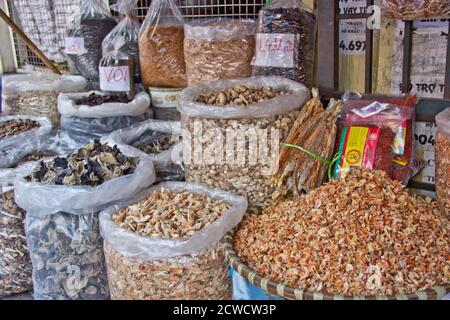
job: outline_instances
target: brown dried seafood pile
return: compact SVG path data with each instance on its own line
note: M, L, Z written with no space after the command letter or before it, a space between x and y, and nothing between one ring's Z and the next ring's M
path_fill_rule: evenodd
M163 152L168 150L181 141L181 138L175 138L172 133L166 133L168 134L163 134L156 140L150 143L139 146L138 148L142 151L152 156L155 156Z
M286 140L288 144L299 146L325 159L332 160L334 145L337 129L335 122L340 111L343 105L340 101L332 100L326 110L324 110L317 89L312 89L313 98L305 104L299 116L296 120ZM327 165L322 162L299 150L283 147L280 153L279 160L279 169L277 174L273 176L272 180L276 189L272 196L275 201L291 195L300 195L305 192L308 192L322 185L326 176Z
M203 194L197 194L184 190L176 190L174 191L166 189L158 192L152 192L148 198L136 204L122 210L113 216L113 220L122 227L139 235L166 238L176 238L191 237L193 233L202 229L219 218L229 209L229 205L225 202L221 200L215 200Z
M283 95L289 94L290 93L275 90L269 87L260 88L256 87L249 87L242 85L235 85L234 87L227 89L221 91L217 93L204 93L199 96L196 102L203 103L210 105L223 106L232 104L242 106L248 106L252 104L258 103Z
M41 182L49 184L64 185L81 185L96 186L112 179L133 173L137 166L137 159L125 156L116 146L111 147L106 144L101 144L98 140L94 140L93 142L65 157L57 157L49 162L41 162L33 171L28 180L32 182Z
M131 101L126 93L122 93L114 95L101 95L94 93L93 93L88 96L81 98L76 101L76 105L83 105L92 106L90 107L101 105L107 103L127 103L131 102Z
M36 128L39 128L40 126L37 122L27 119L15 119L13 120L1 121L0 124L0 140L6 138L26 132Z
M27 155L18 162L14 167L18 167L25 163L34 161L38 161L45 158L49 157L53 157L57 155L57 153L50 151L40 151L42 152L38 152L32 153Z
M245 219L236 234L234 246L239 257L258 273L276 281L312 292L320 291L329 294L362 295L368 296L406 294L428 289L436 285L449 284L450 272L449 220L439 213L436 203L428 199L412 197L400 183L392 181L383 171L364 171L354 170L345 178L331 182L294 201L286 201L268 208L259 216L250 216Z
M231 284L223 257L222 244L216 244L199 252L163 259L142 260L138 258L130 259L113 249L109 243L105 242L104 250L107 264L110 289L112 299L129 299L152 300L179 299L201 300L210 299L231 299ZM220 200L215 200L203 194L196 194L183 189L173 190L163 190L152 193L144 200L119 212L112 217L115 222L125 229L144 237L152 237L164 239L186 239L221 217L230 207L227 202Z

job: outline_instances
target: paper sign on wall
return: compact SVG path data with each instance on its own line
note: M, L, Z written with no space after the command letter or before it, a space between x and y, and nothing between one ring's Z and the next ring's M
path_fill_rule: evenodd
M129 66L116 66L112 67L99 67L100 77L100 89L103 91L109 91L126 92L131 90L130 79Z
M67 54L71 54L76 55L83 54L85 53L84 38L78 37L69 37L65 38L65 53Z
M258 66L270 67L287 68L294 68L294 55L296 34L275 34L259 33L256 37L256 54L255 65Z

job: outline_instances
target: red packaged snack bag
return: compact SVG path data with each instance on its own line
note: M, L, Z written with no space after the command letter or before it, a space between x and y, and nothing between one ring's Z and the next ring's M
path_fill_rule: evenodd
M385 103L362 100L354 100L346 102L338 122L338 140L336 146L337 152L341 153L341 158L335 168L335 179L343 176L352 168L377 169L386 171L390 177L407 184L411 176L411 165L413 161L413 151L412 144L414 116L414 108L401 106L389 103Z

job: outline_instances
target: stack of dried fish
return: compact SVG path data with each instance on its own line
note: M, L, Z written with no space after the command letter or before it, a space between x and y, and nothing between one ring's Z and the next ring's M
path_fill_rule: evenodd
M337 128L335 123L342 106L340 101L332 100L325 111L319 97L317 89L312 90L313 97L304 107L301 113L295 122L286 142L291 145L296 145L324 159L331 159L332 157ZM301 151L286 147L283 147L279 159L279 170L272 180L276 190L271 197L275 200L286 197L293 194L298 195L312 190L320 186L324 182L327 166L328 165Z

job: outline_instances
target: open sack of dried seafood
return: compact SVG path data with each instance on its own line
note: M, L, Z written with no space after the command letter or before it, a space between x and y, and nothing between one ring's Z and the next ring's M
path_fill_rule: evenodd
M64 92L79 92L85 89L87 82L82 76L58 75L50 73L33 72L28 74L6 76L2 77L2 104L5 108L1 111L11 115L25 115L39 117L47 117L52 123L54 127L59 127L59 117L57 109L57 98L59 93Z
M134 200L109 208L100 214L101 233L105 240L105 251L110 289L112 299L145 299L149 300L178 299L201 300L212 299L231 299L231 284L227 268L224 262L221 241L226 234L239 224L248 206L245 198L216 189L211 189L197 184L178 182L165 182L140 193Z
M200 183L244 196L249 200L249 210L257 211L271 201L271 197L274 190L270 179L278 160L280 145L287 137L295 120L300 116L302 107L309 97L309 90L301 84L281 77L254 77L254 78L213 82L207 85L196 86L183 90L178 110L181 112L184 148L183 153L187 181Z
M282 202L268 208L260 215L249 216L244 219L235 235L234 241L229 239L225 254L233 269L253 284L278 297L293 299L440 299L450 292L449 238L450 226L448 218L441 214L436 203L430 199L412 196L400 182L391 180L383 170L374 171L354 169L344 177L330 182L295 200Z
M446 18L450 17L450 1L446 0L383 0L383 10L388 17L403 20L417 20L435 18Z
M150 119L139 123L124 129L118 130L103 138L102 140L111 144L124 144L134 147L137 153L142 152L149 156L152 160L154 164L156 173L156 182L167 181L177 181L184 180L185 176L181 157L179 154L182 149L182 139L180 122L162 121Z
M450 107L445 110L436 117L436 122L438 129L436 137L436 189L437 199L441 209L441 212L448 217L450 216Z
M22 145L26 143L33 143L39 139L48 135L52 129L52 125L48 119L43 117L17 116L2 116L0 119L0 150L10 146Z
M26 245L24 225L25 215L25 211L17 206L14 199L14 180L28 176L41 159L53 157L60 153L61 149L54 145L48 145L43 142L48 139L43 139L35 143L24 146L17 146L18 150L8 153L6 157L13 155L15 160L8 167L0 170L0 297L25 292L31 291L32 287L32 266L28 250ZM3 158L5 150L0 150L0 162L6 163Z
M85 143L89 143L90 140L102 137L112 132L152 118L152 114L149 108L151 103L150 96L144 92L139 93L133 98L129 98L126 94L116 95L110 95L97 91L92 91L84 93L62 94L58 97L58 110L61 115L61 127L68 135Z
M33 283L35 299L107 299L109 295L103 251L103 243L99 229L98 213L109 206L132 197L155 181L155 175L152 161L144 155L136 153L125 146L113 147L94 142L64 157L57 157L46 161L42 161L34 168L29 176L15 181L15 201L26 213L25 227L27 244L33 265Z

